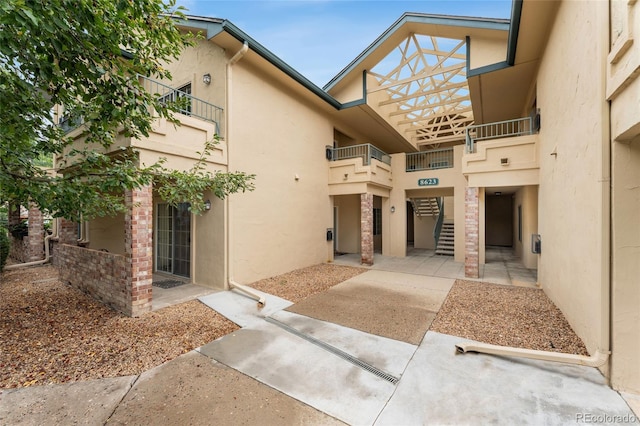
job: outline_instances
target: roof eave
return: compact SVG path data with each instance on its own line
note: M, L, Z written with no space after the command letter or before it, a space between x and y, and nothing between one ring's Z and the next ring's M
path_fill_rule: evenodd
M305 77L250 36L228 20L224 19L212 18L193 16L186 16L187 20L177 18L178 24L185 27L201 29L206 31L206 37L210 40L222 32L225 32L235 38L241 43L247 42L249 48L294 80L336 109L341 109L342 104L326 92Z

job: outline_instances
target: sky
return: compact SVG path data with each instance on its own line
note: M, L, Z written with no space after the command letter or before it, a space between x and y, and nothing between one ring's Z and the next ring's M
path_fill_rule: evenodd
M186 14L227 19L318 86L322 87L328 82L373 42L405 12L499 18L509 18L512 0L470 0L385 1L339 0L268 0L260 1L238 0L178 0L177 4L187 8Z

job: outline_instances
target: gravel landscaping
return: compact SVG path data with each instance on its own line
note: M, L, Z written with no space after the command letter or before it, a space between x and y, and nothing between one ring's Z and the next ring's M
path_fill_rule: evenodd
M57 270L50 265L3 272L0 281L0 389L62 383L128 375L136 375L236 330L238 326L196 300L172 306L134 318L121 315L59 280ZM295 302L322 291L366 270L327 264L321 264L256 282L255 287Z
M575 333L560 311L550 300L541 289L500 285L461 280L457 280L431 326L432 331L466 338L491 344L539 350L588 355L583 342Z
M236 325L196 300L176 305L146 314L138 318L130 318L117 313L59 280L57 270L48 265L4 272L0 281L0 388L14 388L138 374L238 329ZM494 344L581 354L587 354L585 347L559 311L541 290L457 280L432 325L430 330ZM367 269L329 264L320 264L256 282L252 287L297 303L361 273Z
M132 318L119 314L59 280L57 270L50 265L3 272L0 284L0 378L0 388L23 387L138 374L231 332L235 331L238 327L198 301L192 301L146 314L138 318Z
M288 273L254 282L250 286L261 291L271 294L292 302L297 303L312 295L320 293L338 284L366 271L368 269L362 268L336 265L332 264L320 264L314 266L292 271Z

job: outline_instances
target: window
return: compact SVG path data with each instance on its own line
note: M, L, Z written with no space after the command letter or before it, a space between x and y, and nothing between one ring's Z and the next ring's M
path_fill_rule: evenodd
M373 211L373 235L381 235L382 231L382 209L378 208L374 208Z
M180 107L179 112L186 115L191 115L191 100L190 96L185 95L191 95L191 83L189 83L160 97L160 103L179 103Z

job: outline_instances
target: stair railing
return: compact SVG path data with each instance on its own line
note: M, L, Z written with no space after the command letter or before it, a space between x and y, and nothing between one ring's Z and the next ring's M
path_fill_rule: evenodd
M435 241L435 247L437 248L444 221L444 208L443 197L437 197L436 201L438 205L439 211L438 217L434 226L433 234Z

